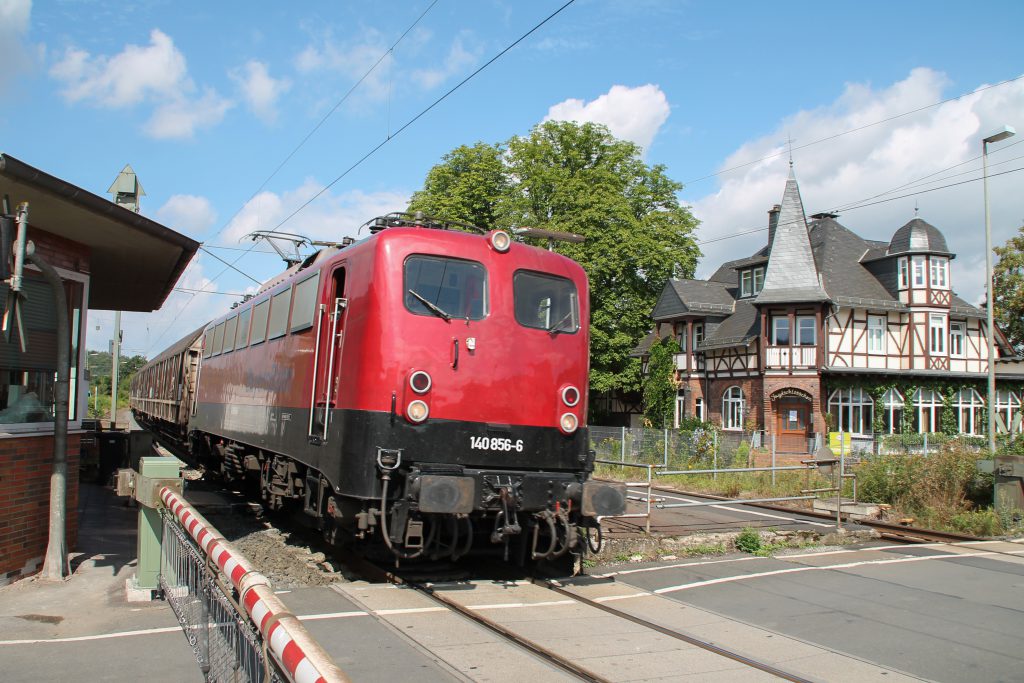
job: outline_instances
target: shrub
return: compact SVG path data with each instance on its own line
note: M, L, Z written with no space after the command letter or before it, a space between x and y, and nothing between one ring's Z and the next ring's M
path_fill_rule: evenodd
M738 550L749 553L754 554L761 549L762 543L760 533L756 530L747 526L738 534L735 540L735 545Z

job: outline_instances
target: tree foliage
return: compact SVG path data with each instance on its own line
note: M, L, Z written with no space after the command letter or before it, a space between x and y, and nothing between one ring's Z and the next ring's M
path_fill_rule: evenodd
M637 145L614 138L606 127L594 123L552 122L537 125L527 136L516 136L504 143L462 146L448 154L428 173L423 189L414 194L409 209L492 228L534 227L583 235L584 243L554 243L555 250L581 263L591 282L591 387L595 391L640 389L640 363L629 355L650 328L650 313L668 277L692 277L700 251L691 236L698 223L687 207L681 206L676 194L683 186L666 175L664 165L647 166Z
M663 429L671 426L677 389L674 380L674 356L680 352L678 343L670 337L665 337L654 342L649 351L648 371L643 380L643 406L645 418L652 428Z
M1005 332L1010 342L1019 354L1024 354L1024 225L1016 235L1012 237L1001 247L995 247L994 251L1000 259L993 269L993 311L998 328Z

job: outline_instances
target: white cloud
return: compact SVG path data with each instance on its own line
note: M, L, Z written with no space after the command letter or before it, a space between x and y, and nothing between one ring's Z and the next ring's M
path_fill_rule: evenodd
M616 84L605 94L588 103L580 99L569 99L551 106L544 121L553 120L600 123L606 125L615 137L631 141L647 150L671 111L665 95L657 85L649 84L633 88Z
M208 199L202 196L177 194L170 197L156 212L155 216L157 220L178 232L185 233L194 236L200 236L216 224L217 213Z
M267 123L273 123L277 118L277 112L276 105L279 98L291 88L291 82L287 78L277 79L271 77L266 64L255 60L251 60L239 69L232 70L230 76L238 85L249 108L262 120Z
M461 35L455 38L442 65L438 67L425 69L416 69L412 71L411 77L419 86L425 90L433 89L453 76L457 75L478 61L481 53L481 47L467 48L465 44L467 36Z
M353 80L363 79L359 86L361 96L377 102L386 99L390 86L390 75L393 61L383 34L374 29L366 29L360 32L358 41L337 41L329 31L305 47L295 58L295 67L301 73L309 75L319 71L335 72Z
M945 236L951 250L959 255L953 263L953 286L963 298L973 303L982 297L984 244L980 237L984 224L981 182L972 182L858 209L843 209L852 202L876 201L980 177L981 138L1004 124L1021 126L1020 112L1024 111L1024 80L1002 85L908 115L902 115L950 97L945 74L919 67L902 80L882 89L863 84L850 84L831 105L796 113L779 122L772 133L744 143L721 164L722 170L743 167L720 174L718 190L704 196L693 194L697 187L684 189L684 194L693 197L694 214L702 220L697 239L714 239L767 226L767 210L781 199L788 170L787 137L793 137L795 170L807 213L839 208L839 222L865 238L888 241L897 229L913 218L916 203L921 218L936 226ZM1024 193L1018 192L1020 177L1013 174L989 179L994 244L1001 244L1012 235L1024 217ZM697 276L706 277L725 260L747 256L767 241L767 232L705 244ZM1013 139L990 148L990 173L1021 167L1010 159L1021 156L1021 148L1009 149ZM932 183L897 188L958 164L962 165L928 179ZM836 133L869 126L838 138ZM801 149L801 145L823 139L827 141ZM879 125L868 125L892 117L898 117Z
M218 95L214 89L206 87L197 97L197 87L188 75L186 60L169 36L158 29L152 29L148 46L129 45L112 57L96 55L71 47L66 50L62 59L51 67L49 75L65 84L61 94L70 102L82 102L105 108L123 108L147 104L155 109L143 130L158 138L189 138L199 128L210 127L220 122L232 103Z
M314 239L337 241L346 236L365 237L366 233L358 235L355 230L371 218L394 211L405 210L411 193L392 191L367 192L354 190L335 195L328 190L280 227L280 231L299 234ZM225 229L223 238L226 244L240 240L253 231L274 229L307 201L323 188L322 184L310 179L297 188L283 193L262 192L246 203Z
M4 86L31 65L32 61L29 49L24 40L29 28L32 5L31 0L0 0L0 86Z

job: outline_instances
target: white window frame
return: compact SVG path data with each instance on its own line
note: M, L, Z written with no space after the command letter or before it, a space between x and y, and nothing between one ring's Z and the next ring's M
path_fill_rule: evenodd
M966 323L962 321L949 321L949 356L957 358L964 358L966 354Z
M859 388L837 389L832 392L829 399L829 412L837 416L836 429L840 432L848 432L859 435L873 435L873 420L874 402L869 393Z
M1002 418L1005 427L1008 432L1012 429L1015 416L1020 412L1022 404L1022 397L1016 392L1010 390L1000 389L996 391L996 411ZM1024 433L1024 419L1018 427L1018 433Z
M789 323L789 317L786 315L779 315L777 316L771 316L771 335L770 342L772 346L791 346L793 339L793 335ZM778 342L778 322L785 322L788 338L785 342L781 343Z
M972 387L959 390L954 397L953 407L956 412L958 431L961 434L975 435L984 433L984 427L979 423L985 403L979 393ZM967 425L965 430L965 416Z
M693 349L695 353L698 349L699 344L703 342L704 338L704 323L695 323L693 326Z
M925 256L912 256L912 283L915 288L923 288L926 284L926 260Z
M750 297L753 293L753 273L750 269L741 271L740 276L740 283L741 297Z
M949 289L948 268L948 259L944 257L929 256L930 266L930 285L932 289Z
M765 273L765 266L758 266L753 269L753 294L756 295L762 291L764 285Z
M909 270L909 265L907 257L900 257L898 260L898 289L905 289L909 288L910 281Z
M941 430L941 418L939 412L943 407L942 396L937 392L930 389L916 389L913 395L913 408L917 413L918 433L935 433ZM926 426L924 416L926 409L930 417Z
M744 399L742 389L737 385L729 387L723 394L722 399L722 426L723 430L737 431L743 429L744 405Z
M706 421L704 400L703 397L696 397L695 400L695 416L702 422Z
M868 353L873 354L885 354L887 350L886 338L887 334L887 326L888 320L887 315L869 315L867 319L867 339Z
M904 398L896 388L890 388L883 396L882 401L883 409L888 417L889 430L889 434L902 432L902 413L905 408L905 403ZM897 410L900 411L900 420L897 420Z
M928 346L930 355L943 356L947 354L948 319L945 314L937 313L929 313L928 318L929 342Z
M795 320L796 326L796 333L792 338L793 346L812 347L817 345L817 329L815 316L796 316ZM810 322L809 328L811 332L811 339L810 343L804 343L802 337L803 330L806 326L801 323Z

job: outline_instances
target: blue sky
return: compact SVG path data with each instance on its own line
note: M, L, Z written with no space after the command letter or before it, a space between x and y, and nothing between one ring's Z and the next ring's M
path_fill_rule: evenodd
M703 222L697 238L705 241L698 275L705 276L723 260L747 255L764 244L766 232L732 236L765 226L768 208L780 200L788 167L788 138L807 212L841 207L839 221L865 237L886 240L915 213L943 230L954 252L954 287L971 302L982 297L983 263L980 139L1007 123L1023 134L992 147L990 184L995 243L1003 243L1024 221L1023 173L1024 137L1024 64L1019 33L1024 13L1022 2L735 3L577 0L330 187L279 229L323 239L339 239L379 213L402 209L431 166L459 144L503 141L549 118L598 121L644 147L646 161L665 165L669 176L687 184L680 196ZM7 96L0 112L0 150L101 195L125 163L131 163L145 187L142 212L206 244L232 262L252 243L238 240L253 229L272 228L464 78L561 6L564 2L474 2L451 0L378 3L205 3L0 0L0 84ZM178 284L215 293L174 292L159 313L124 315L126 352L152 355L228 306L254 282L201 254ZM264 281L282 268L263 244L237 262L250 277ZM93 312L88 347L105 349L114 314ZM855 209L846 205L895 197L966 180L960 185Z

